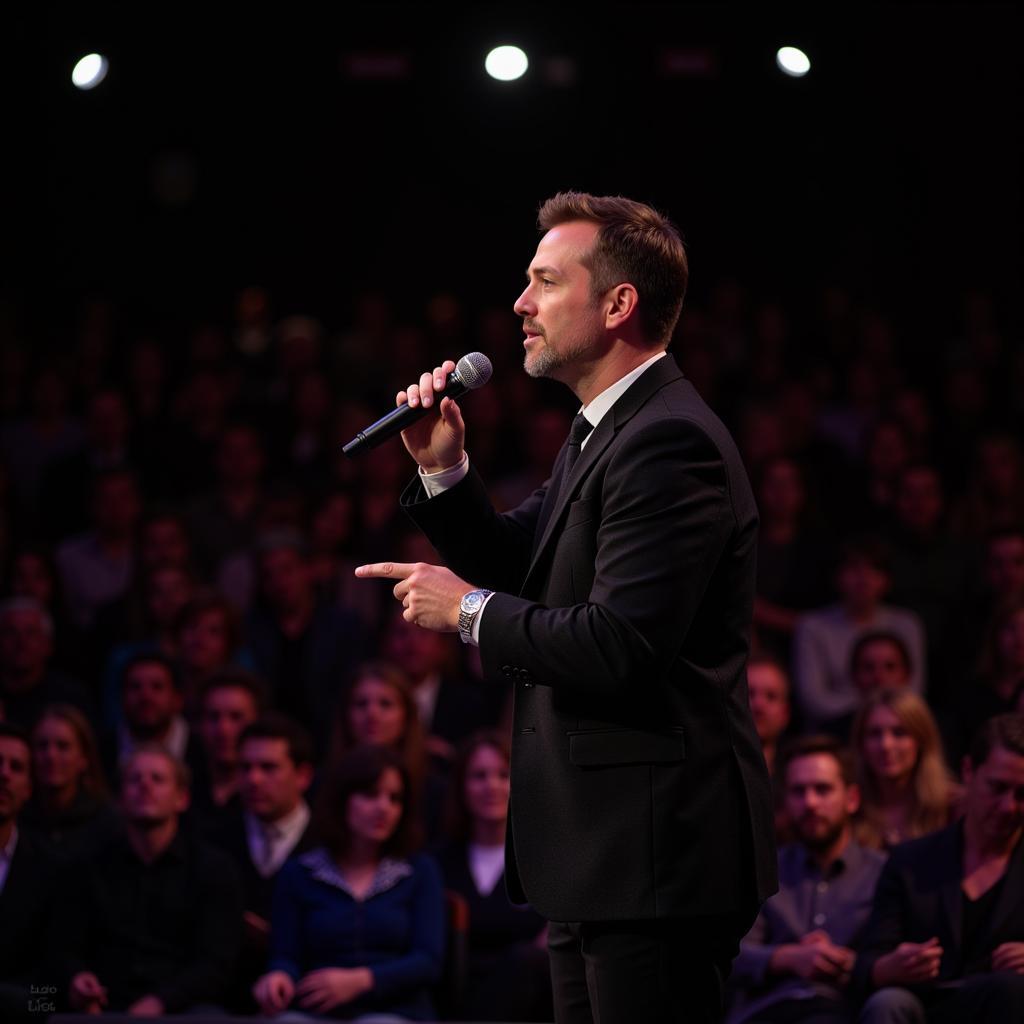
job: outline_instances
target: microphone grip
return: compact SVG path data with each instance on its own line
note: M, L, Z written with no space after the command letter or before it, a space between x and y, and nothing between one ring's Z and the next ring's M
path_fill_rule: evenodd
M343 453L350 457L374 447L398 434L427 414L435 410L437 405L425 409L422 404L411 408L407 402L399 406L359 433L341 448ZM459 398L469 390L454 371L449 377L444 390L440 392L434 391L438 406L442 398Z

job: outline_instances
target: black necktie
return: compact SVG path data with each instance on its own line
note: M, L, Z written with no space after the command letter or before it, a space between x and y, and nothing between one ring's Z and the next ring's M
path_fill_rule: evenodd
M562 493L567 485L571 472L581 453L583 443L595 427L579 412L573 421L568 440L568 446L559 487L558 501L561 500Z

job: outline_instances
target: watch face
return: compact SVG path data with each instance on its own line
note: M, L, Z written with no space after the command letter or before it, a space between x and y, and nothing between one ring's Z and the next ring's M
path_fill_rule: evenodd
M463 597L461 603L461 608L464 612L471 613L477 610L483 602L483 595L478 591L472 591Z

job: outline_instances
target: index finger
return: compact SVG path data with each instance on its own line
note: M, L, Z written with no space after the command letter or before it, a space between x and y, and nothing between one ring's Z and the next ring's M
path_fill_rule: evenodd
M362 578L373 578L406 579L414 570L414 564L404 563L385 562L383 563L373 563L360 566L355 569L355 576Z

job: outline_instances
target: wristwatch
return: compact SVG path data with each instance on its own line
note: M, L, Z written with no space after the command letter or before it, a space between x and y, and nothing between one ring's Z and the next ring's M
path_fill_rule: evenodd
M470 643L472 638L472 625L487 597L491 596L492 590L477 589L467 593L461 598L458 622L458 630L461 640L465 643Z

